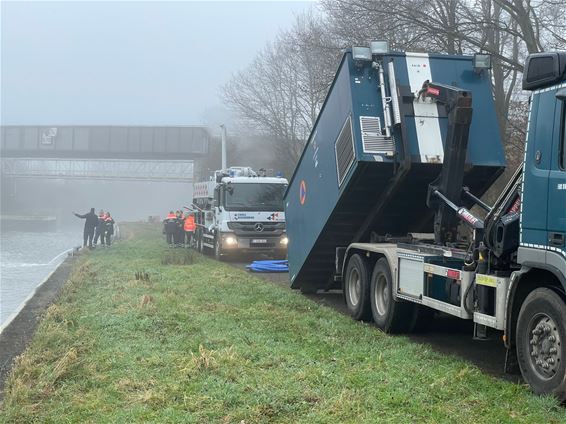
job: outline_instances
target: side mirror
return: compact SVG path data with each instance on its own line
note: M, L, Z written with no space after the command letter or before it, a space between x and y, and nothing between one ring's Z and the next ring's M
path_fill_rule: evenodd
M562 101L566 101L566 88L561 88L563 89L558 90L555 95L558 100Z

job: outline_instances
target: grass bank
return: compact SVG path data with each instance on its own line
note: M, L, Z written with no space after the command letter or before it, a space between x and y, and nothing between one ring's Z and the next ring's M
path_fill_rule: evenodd
M361 324L301 296L229 266L199 256L192 265L183 252L167 250L157 227L135 225L136 232L110 249L94 251L80 259L59 303L49 308L28 350L20 357L8 384L0 422L188 422L207 423L306 422L369 422L520 422L553 423L566 422L566 411L552 399L534 396L524 387L492 378L460 359L444 356L402 337L389 337L368 324Z

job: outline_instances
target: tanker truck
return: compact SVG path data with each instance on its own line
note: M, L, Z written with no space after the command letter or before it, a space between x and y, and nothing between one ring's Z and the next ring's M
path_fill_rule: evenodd
M283 209L283 198L288 182L285 178L277 176L267 176L266 172L256 172L251 167L234 166L223 170L215 171L209 180L195 183L193 187L193 208L195 212L197 228L195 235L196 248L201 252L213 254L217 260L221 260L241 254L266 254L278 258L285 258L287 250L287 240L285 228L285 215Z
M349 313L357 320L373 320L378 328L388 333L412 332L430 320L431 314L442 313L473 322L473 337L501 336L507 350L505 370L520 372L533 391L566 400L566 52L549 52L530 55L525 61L522 87L530 96L524 160L491 205L480 199L504 170L506 163L491 90L489 55L459 56L389 51L385 42L372 42L370 47L355 47L345 53L285 195L290 285L304 292L342 288Z

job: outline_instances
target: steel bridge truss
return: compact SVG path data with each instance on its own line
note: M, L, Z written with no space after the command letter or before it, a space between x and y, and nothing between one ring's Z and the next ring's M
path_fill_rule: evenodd
M71 159L9 158L2 158L0 164L2 177L24 178L95 180L147 181L164 182L192 182L194 173L194 161L176 160L133 160L111 159Z

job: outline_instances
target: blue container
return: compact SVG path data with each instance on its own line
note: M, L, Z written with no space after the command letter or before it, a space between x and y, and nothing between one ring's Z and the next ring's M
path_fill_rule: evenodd
M383 136L385 119L378 75L371 62L354 60L351 52L345 52L333 83L291 180L285 198L287 234L289 238L288 254L291 285L295 288L321 288L330 286L335 265L335 248L347 246L354 241L368 242L371 231L383 235L405 235L409 232L432 232L433 211L426 206L427 185L436 178L441 171L447 127L447 118L444 106L420 99L416 101L415 94L426 80L455 86L472 92L474 109L469 139L464 182L475 194L482 195L506 165L491 90L489 73L474 73L471 57L438 55L418 53L390 53L380 58L385 81L391 76L397 87L388 84L399 100L399 124L393 126L390 137Z

